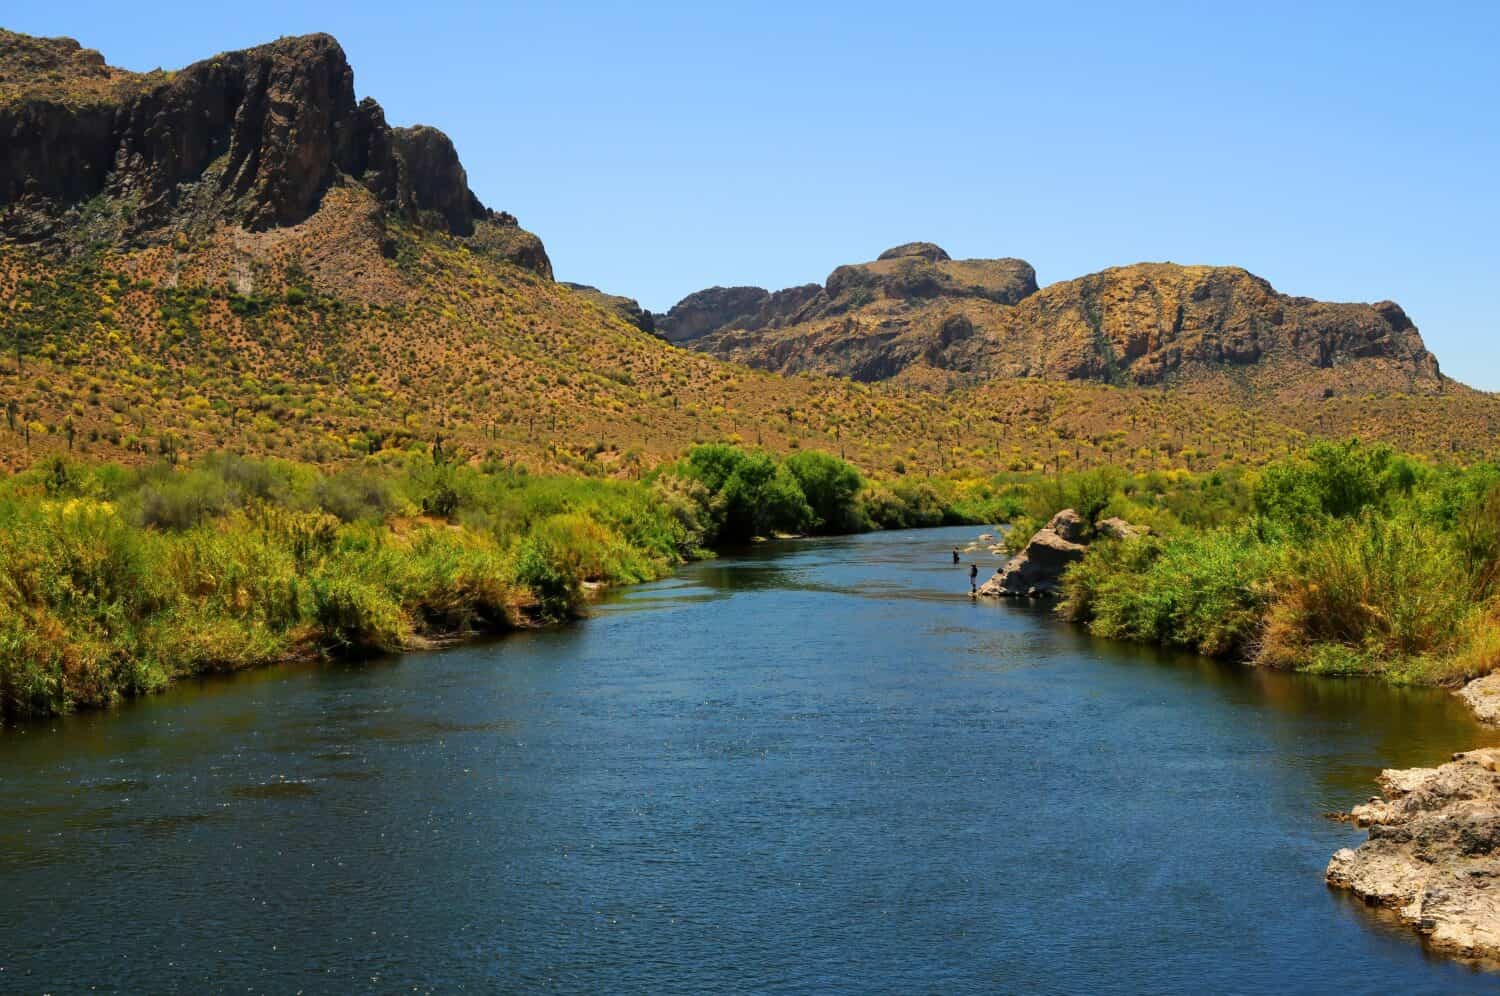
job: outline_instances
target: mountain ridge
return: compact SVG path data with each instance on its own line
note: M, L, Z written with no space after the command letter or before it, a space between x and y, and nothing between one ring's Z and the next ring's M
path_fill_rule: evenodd
M812 371L867 381L896 379L949 387L992 377L1035 377L1147 386L1207 379L1236 370L1296 391L1320 390L1314 371L1330 371L1323 386L1337 390L1380 389L1434 394L1450 386L1410 318L1394 302L1335 303L1279 293L1266 280L1238 267L1139 262L1038 287L1032 267L1018 259L955 260L933 243L911 243L888 250L873 262L840 266L824 281L773 293L756 287L714 288L690 295L654 323L665 338L713 355L782 373ZM798 308L776 316L771 302L794 294Z

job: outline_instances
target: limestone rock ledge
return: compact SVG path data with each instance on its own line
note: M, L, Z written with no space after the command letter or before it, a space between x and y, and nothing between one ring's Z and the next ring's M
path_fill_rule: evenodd
M1493 726L1500 726L1500 671L1469 681L1457 694L1461 697L1481 722Z
M1390 908L1436 949L1460 957L1500 959L1500 749L1488 748L1455 754L1452 761L1435 768L1384 771L1377 780L1385 796L1356 807L1347 815L1357 825L1370 828L1368 840L1357 848L1338 850L1325 870L1329 885L1349 890L1369 904Z

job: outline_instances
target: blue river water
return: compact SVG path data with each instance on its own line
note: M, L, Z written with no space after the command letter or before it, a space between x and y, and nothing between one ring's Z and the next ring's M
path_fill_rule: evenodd
M284 667L188 684L111 712L77 715L0 734L0 992L1131 993L1496 992L1500 975L1429 955L1413 935L1322 884L1327 857L1363 834L1323 815L1367 798L1380 767L1438 763L1454 751L1493 741L1444 693L1271 673L1102 641L1026 605L973 602L947 551L978 532L961 528L782 543L687 567L669 580L613 593L580 625L435 653L350 665Z

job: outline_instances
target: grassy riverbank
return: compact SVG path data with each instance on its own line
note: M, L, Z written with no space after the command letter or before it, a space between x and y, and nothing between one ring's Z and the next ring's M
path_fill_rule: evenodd
M1057 508L1074 506L1090 520L1113 514L1154 527L1155 535L1134 540L1098 540L1065 577L1065 597L1058 610L1102 636L1166 644L1269 666L1327 674L1375 675L1398 683L1455 684L1500 668L1500 467L1490 464L1461 467L1424 463L1376 445L1319 443L1304 454L1252 471L1195 475L1180 472L1126 477L1099 470L1033 486L1027 501L1030 518L1019 523L1015 535L1027 535L1035 519Z
M989 486L936 481L867 482L850 464L822 453L804 452L780 461L762 452L707 445L640 482L542 476L496 462L471 465L437 451L407 452L332 473L299 463L218 455L190 467L87 466L54 459L0 481L0 716L7 720L99 705L159 689L180 676L306 657L391 652L473 634L558 622L577 614L588 585L647 581L716 546L775 533L816 533L987 520L1008 508Z

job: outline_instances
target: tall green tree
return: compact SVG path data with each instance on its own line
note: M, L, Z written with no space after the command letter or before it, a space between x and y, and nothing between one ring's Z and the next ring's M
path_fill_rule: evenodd
M855 532L867 527L857 499L864 482L857 470L847 462L830 454L816 451L804 451L787 457L783 465L799 485L813 516L812 528L831 533Z

